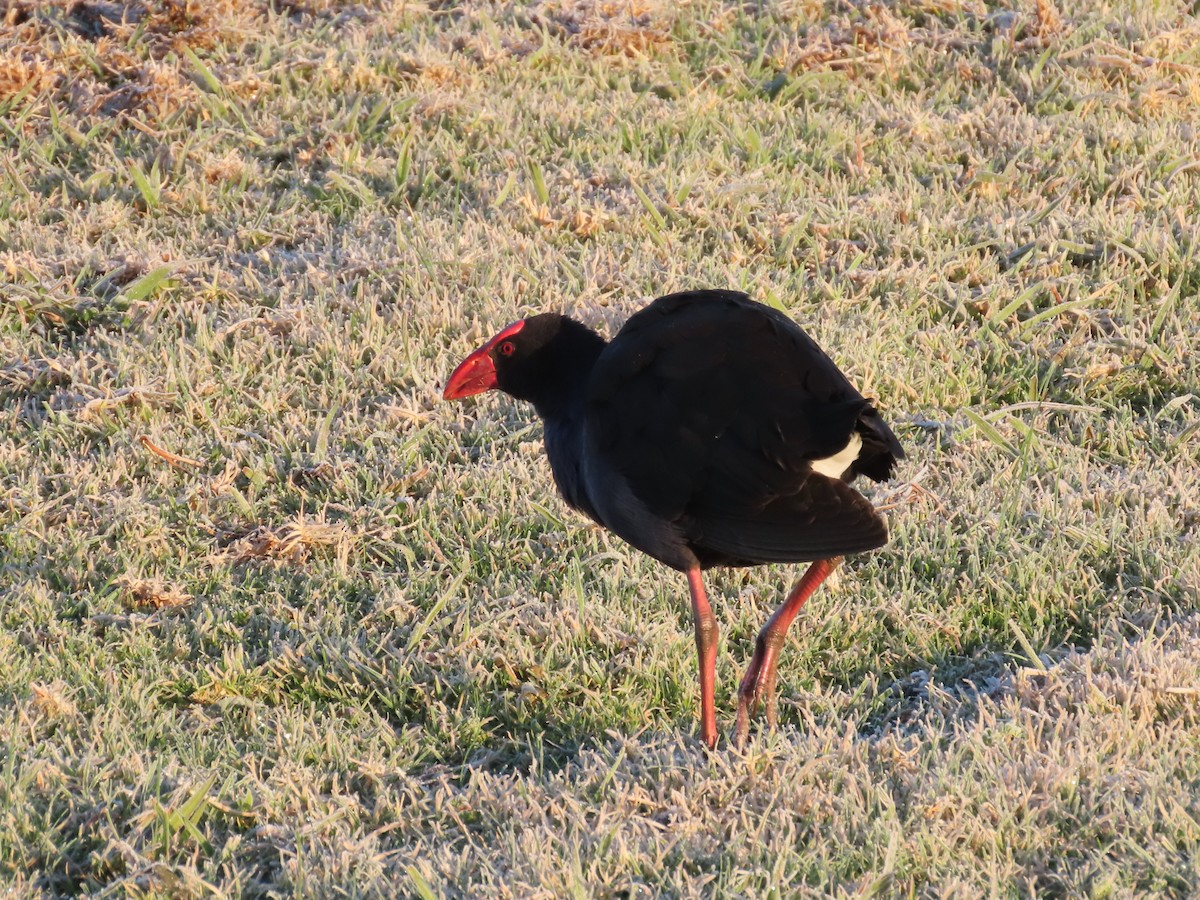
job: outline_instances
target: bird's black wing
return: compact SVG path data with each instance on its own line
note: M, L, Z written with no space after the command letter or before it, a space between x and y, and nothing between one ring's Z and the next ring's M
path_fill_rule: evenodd
M592 447L654 517L676 524L698 557L741 562L799 561L867 550L886 543L886 528L872 506L845 482L812 472L810 462L840 452L872 408L817 345L791 319L736 292L702 291L661 297L630 319L597 360L588 388L586 412Z

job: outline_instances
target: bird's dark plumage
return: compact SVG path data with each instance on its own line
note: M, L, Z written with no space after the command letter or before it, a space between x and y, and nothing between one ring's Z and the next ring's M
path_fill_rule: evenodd
M654 516L677 525L683 544L703 566L806 561L872 549L886 543L886 528L872 507L844 482L812 472L811 461L836 455L858 433L864 449L844 474L847 481L865 467L884 479L903 452L891 431L816 344L785 315L734 292L706 291L667 295L632 317L598 358L588 382L584 413L591 441L585 451L601 460L600 471L616 473ZM686 569L691 561L676 547L644 547L637 537L613 528L628 541L675 568Z
M661 297L630 318L610 343L576 321L554 314L539 315L510 326L464 362L449 379L446 397L460 397L493 387L532 402L545 423L545 445L555 480L566 501L644 552L674 568L691 573L713 566L827 560L886 544L886 526L869 502L849 485L858 474L884 481L904 454L894 434L818 345L784 314L732 291L692 291Z

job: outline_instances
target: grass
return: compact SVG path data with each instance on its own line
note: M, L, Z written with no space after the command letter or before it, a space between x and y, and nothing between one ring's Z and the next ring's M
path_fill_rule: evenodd
M1186 3L914 3L532 2L528 4L8 2L0 45L0 400L0 874L11 894L467 896L1194 896L1200 889L1200 630L1198 285L1200 28ZM870 491L890 512L892 544L851 562L798 620L781 664L780 731L710 755L697 742L694 650L683 581L557 503L530 411L501 397L443 405L438 389L455 362L499 327L533 310L563 309L610 333L651 296L697 286L739 287L791 312L886 411L910 453L897 482ZM754 636L795 572L776 566L711 579L722 635L717 690L723 728Z

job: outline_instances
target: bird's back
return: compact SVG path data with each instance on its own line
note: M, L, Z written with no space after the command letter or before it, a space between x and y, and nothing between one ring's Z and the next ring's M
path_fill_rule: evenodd
M845 482L860 472L883 479L903 453L893 434L818 345L785 315L732 291L703 291L666 295L632 316L595 362L584 402L594 474L588 493L625 496L624 506L637 506L636 515L626 516L615 501L608 502L608 525L636 546L679 568L684 565L661 550L664 522L702 565L808 560L870 549L886 542L886 529L868 502ZM844 451L855 435L863 445L841 479L814 472L813 463Z

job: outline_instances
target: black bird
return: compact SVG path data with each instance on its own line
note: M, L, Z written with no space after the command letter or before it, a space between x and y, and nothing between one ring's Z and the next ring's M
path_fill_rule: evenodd
M738 292L708 290L677 293L659 298L631 317L611 342L567 316L545 313L511 324L464 360L452 373L442 396L452 400L495 389L532 403L544 423L545 448L559 492L566 502L647 554L688 576L700 665L701 737L710 748L717 742L713 689L718 630L702 581L702 571L712 567L810 561L808 569L757 637L755 652L740 685L734 741L740 748L747 738L749 719L764 699L773 726L777 657L787 629L805 601L845 556L885 545L887 528L871 504L848 483L861 474L879 482L888 478L904 451L871 402L860 395L818 345L787 316Z

